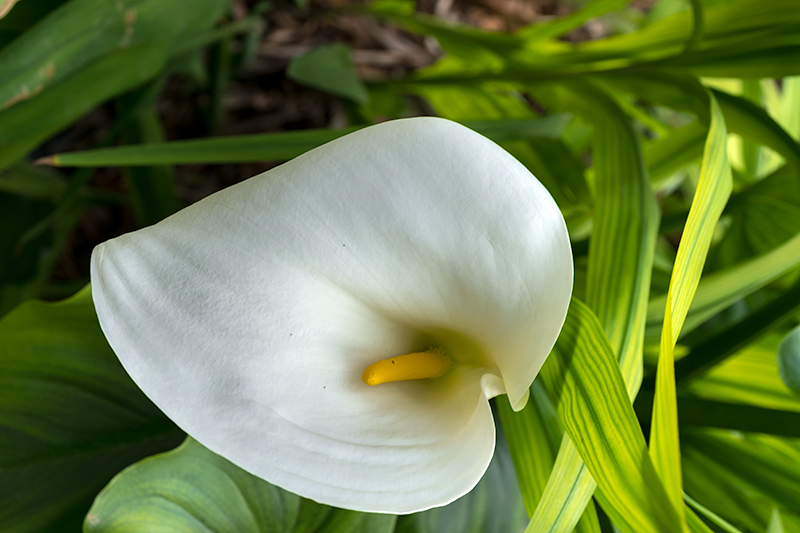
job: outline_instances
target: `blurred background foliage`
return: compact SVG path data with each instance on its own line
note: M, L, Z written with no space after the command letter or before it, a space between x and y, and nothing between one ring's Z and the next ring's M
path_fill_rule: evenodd
M596 533L657 531L800 532L800 329L800 178L800 6L796 0L379 0L373 2L216 0L4 0L0 2L0 369L0 531L89 531L438 532L576 531ZM108 238L155 223L192 202L356 129L382 120L432 114L459 121L503 145L546 185L565 215L576 259L576 299L565 332L532 391L530 405L516 415L500 397L495 407L503 428L491 470L472 493L448 507L398 518L332 509L297 497L250 476L183 435L136 388L120 367L98 327L87 285L90 250ZM638 465L624 461L649 452L649 458ZM577 353L575 369L558 363Z

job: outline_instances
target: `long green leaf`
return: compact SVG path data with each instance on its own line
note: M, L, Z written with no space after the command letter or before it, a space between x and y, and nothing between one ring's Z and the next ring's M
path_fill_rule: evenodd
M656 382L656 393L653 411L650 445L650 454L677 512L682 513L683 491L681 477L674 365L674 347L698 285L716 224L732 191L731 172L727 157L727 135L724 119L714 97L709 93L711 122L705 147L702 167L698 184L677 254L666 302Z
M618 363L600 324L590 309L573 298L567 319L552 356L547 360L540 374L551 398L555 401L557 410L566 430L601 492L604 509L614 523L625 531L640 533L654 532L673 533L680 530L680 521L670 502L647 452L643 436L639 428Z
M96 61L113 54L120 48L136 48L158 42L172 44L173 39L180 41L197 31L211 26L221 14L227 2L223 0L195 0L189 10L183 3L175 0L71 0L51 13L40 22L0 52L0 110L35 96L50 86L54 86Z
M359 128L351 127L337 130L313 130L212 138L118 147L87 151L57 154L43 159L39 163L67 167L130 166L165 165L201 163L226 163L288 160L316 147L354 131ZM564 127L564 116L552 118L527 120L506 120L462 121L465 125L496 141L545 137L550 137Z
M629 396L634 397L641 383L642 373L641 359L646 307L658 219L655 202L644 166L638 140L629 122L613 101L600 91L588 85L579 85L572 87L562 87L552 98L560 98L594 123L597 141L594 147L596 184L594 201L596 213L591 241L586 286L587 303L597 314L614 350L618 355ZM559 531L568 529L576 523L593 491L594 481L580 464L580 457L568 444L564 444L543 499L548 504L538 506L528 531Z
M12 107L0 112L0 169L21 158L47 138L70 124L100 103L120 94L153 78L167 61L168 44L153 44L139 47L120 50L91 65L42 93L37 98L21 102Z
M532 386L530 398L524 409L515 413L508 402L500 400L496 404L500 420L510 447L518 452L513 455L514 466L524 502L529 516L532 516L541 498L556 459L558 444L564 433L560 427L555 410L543 389L540 380L536 380Z

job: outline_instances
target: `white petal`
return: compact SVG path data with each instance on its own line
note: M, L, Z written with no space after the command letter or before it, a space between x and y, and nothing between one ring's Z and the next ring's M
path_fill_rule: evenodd
M152 227L110 241L96 248L92 260L93 293L102 328L124 366L140 387L171 419L204 445L251 472L289 490L324 503L366 511L405 513L445 504L470 491L486 470L494 449L494 429L488 398L507 390L511 404L521 409L532 381L556 339L566 313L572 286L571 256L565 224L549 194L518 162L490 141L457 124L440 119L422 118L389 122L357 132L312 151L284 165L214 195ZM442 379L368 386L359 379L365 367L380 359L422 349L430 345L444 346L461 365Z

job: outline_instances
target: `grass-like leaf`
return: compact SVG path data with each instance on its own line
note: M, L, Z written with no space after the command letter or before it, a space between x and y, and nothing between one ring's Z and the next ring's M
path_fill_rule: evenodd
M715 227L732 190L732 178L727 156L727 134L724 119L713 95L709 94L711 120L698 184L677 254L666 302L656 382L656 394L654 403L650 441L650 453L657 470L666 487L674 508L681 514L683 492L681 475L674 365L674 347L698 285Z
M541 376L550 396L554 399L561 421L601 492L601 504L614 523L624 531L640 533L654 532L673 533L680 530L679 519L668 498L648 454L644 439L635 416L618 363L598 320L586 305L573 298L567 319L553 353L542 369Z

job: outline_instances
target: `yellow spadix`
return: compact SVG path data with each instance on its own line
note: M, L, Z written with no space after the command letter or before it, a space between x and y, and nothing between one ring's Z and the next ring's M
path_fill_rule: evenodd
M452 365L452 361L441 348L432 348L425 351L406 354L378 361L367 367L362 374L362 380L368 385L372 386L384 383L409 380L437 378L446 374Z

